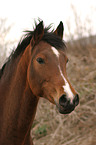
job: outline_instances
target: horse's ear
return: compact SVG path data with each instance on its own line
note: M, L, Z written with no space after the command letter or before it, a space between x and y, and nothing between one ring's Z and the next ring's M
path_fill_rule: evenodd
M44 30L43 21L42 21L36 26L36 30L35 28L34 33L31 40L31 46L34 47L34 45L38 44L39 42L42 38L44 34Z
M63 22L61 21L57 28L54 32L54 33L60 37L61 37L62 40L63 36L63 33L64 29Z

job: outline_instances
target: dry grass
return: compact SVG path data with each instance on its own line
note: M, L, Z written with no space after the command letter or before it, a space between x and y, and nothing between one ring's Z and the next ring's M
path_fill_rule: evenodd
M77 91L79 92L80 96L80 105L77 107L75 111L68 115L62 115L57 111L56 106L53 105L46 100L42 99L40 101L38 107L36 116L33 127L32 128L32 135L35 145L95 145L96 143L96 46L83 44L83 45L79 42L73 42L73 44L68 43L68 51L67 53L70 61L68 67L67 67L69 79Z

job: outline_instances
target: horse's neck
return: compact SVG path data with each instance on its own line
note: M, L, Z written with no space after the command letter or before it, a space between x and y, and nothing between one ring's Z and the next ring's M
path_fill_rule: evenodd
M15 69L15 73L12 69L12 79L9 80L9 90L5 85L5 88L7 88L7 93L5 89L4 98L6 100L3 100L3 111L2 116L0 116L1 119L2 117L0 124L1 122L1 131L0 129L1 135L1 140L8 144L8 145L14 142L15 140L16 145L22 143L22 141L26 140L26 137L29 130L33 121L35 114L38 101L38 98L32 94L32 92L28 84L27 79L27 69L28 65L26 60L24 55L23 53L22 57L17 64L14 64L17 69ZM0 95L4 96L2 90ZM27 52L24 53L27 55Z

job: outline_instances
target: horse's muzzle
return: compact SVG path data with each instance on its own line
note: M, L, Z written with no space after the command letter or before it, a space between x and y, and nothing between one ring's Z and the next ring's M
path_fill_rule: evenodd
M73 102L70 102L69 98L68 100L66 96L66 95L63 94L60 98L59 100L59 104L57 105L58 109L61 114L68 114L72 112L79 103L79 97L77 93L76 96L74 98Z

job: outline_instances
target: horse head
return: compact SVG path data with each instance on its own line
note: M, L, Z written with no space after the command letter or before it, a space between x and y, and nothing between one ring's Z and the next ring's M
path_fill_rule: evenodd
M47 99L51 102L56 105L60 113L65 114L67 114L73 111L78 104L79 102L79 96L75 90L72 86L70 82L67 77L66 68L66 64L68 63L68 59L65 53L65 45L63 40L63 33L64 29L63 24L61 21L57 28L54 32L46 32L48 31L44 29L43 22L40 22L36 27L35 31L30 42L31 56L31 57L28 68L27 76L30 88L35 96L42 97Z

